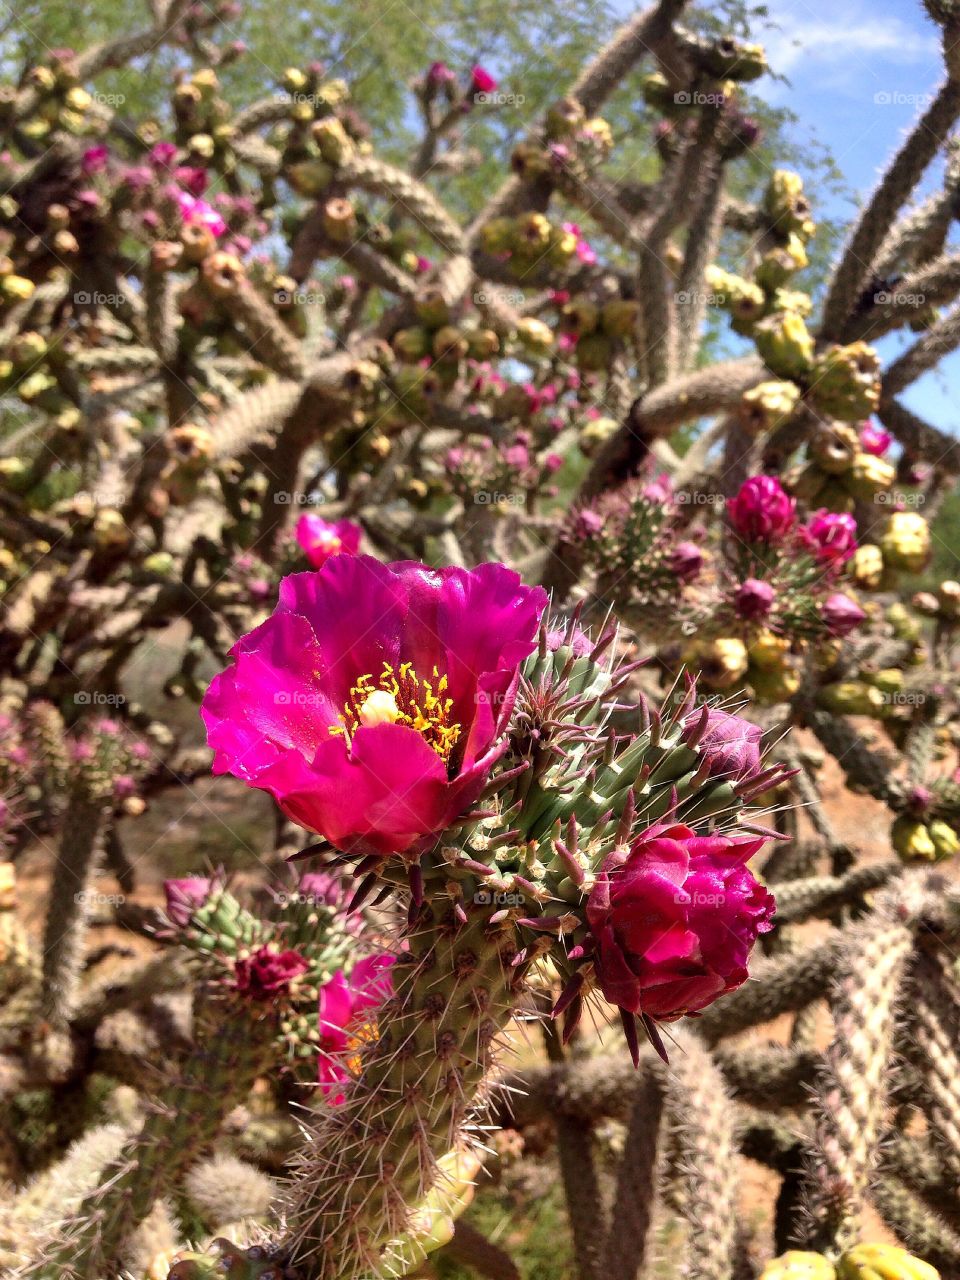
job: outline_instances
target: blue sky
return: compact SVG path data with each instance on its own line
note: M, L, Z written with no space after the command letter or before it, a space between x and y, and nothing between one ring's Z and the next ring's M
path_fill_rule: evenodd
M927 17L919 0L768 0L772 27L763 36L770 64L789 79L788 85L767 79L758 87L773 104L790 106L800 119L795 133L799 142L813 134L829 145L850 189L851 199L836 198L832 193L813 191L814 208L845 220L854 213L854 200L865 198L874 187L886 163L943 78L938 29ZM915 385L905 399L917 411L951 434L960 435L960 410L956 388L960 385L960 355L955 354ZM932 170L924 189L939 179L939 170ZM891 355L890 344L882 344L884 357Z

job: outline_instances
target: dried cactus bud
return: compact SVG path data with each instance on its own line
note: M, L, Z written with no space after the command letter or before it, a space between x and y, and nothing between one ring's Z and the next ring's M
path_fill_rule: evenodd
M35 285L33 281L13 273L0 277L0 293L6 299L12 301L23 301L29 299L35 291Z
M758 353L772 372L785 379L801 377L810 372L814 356L814 342L802 317L792 312L773 313L757 323L754 330L754 338Z
M937 849L926 823L906 815L899 815L891 826L891 842L894 849L901 858L909 862L921 860L933 862L937 860Z
M875 544L865 543L856 548L847 566L849 572L856 585L867 590L877 590L883 581L885 566L881 548Z
M953 580L946 580L941 582L937 588L937 597L941 614L948 619L954 620L960 617L960 582Z
M862 681L845 681L826 685L819 689L816 696L818 705L837 714L870 716L877 717L882 713L885 707L885 699L880 690Z
M885 562L896 568L916 573L925 568L930 552L930 533L929 526L923 516L916 512L897 511L892 513L880 541Z
M810 205L803 192L803 181L798 173L777 168L772 175L763 199L763 208L775 231L785 235L791 232L803 231L810 215Z
M686 660L699 671L704 681L710 688L718 690L732 688L741 682L748 669L748 659L746 647L737 637L720 637L702 641L692 647Z
M790 638L775 633L769 629L765 629L749 644L748 651L750 666L765 672L774 673L782 671L786 667L790 649Z
M940 1280L940 1273L931 1265L915 1257L900 1247L887 1244L860 1244L842 1254L837 1266L837 1280Z
M615 419L604 417L588 420L581 428L578 435L578 443L582 452L589 457L607 440L619 430L619 424Z
M639 303L630 299L614 299L602 306L601 315L601 324L604 331L608 336L615 338L627 338L635 332L639 313Z
M192 264L199 264L211 255L216 249L217 240L211 228L199 220L192 219L184 223L180 231L180 245L176 247L181 251L183 259Z
M841 422L836 422L821 427L814 435L809 446L809 454L811 459L821 471L833 475L843 474L851 468L860 451L859 437L855 429Z
M784 245L774 247L763 254L756 268L756 277L758 284L768 291L775 292L783 298L792 297L792 292L785 291L782 287L794 273L805 268L809 262L804 243L801 237L795 233L790 233ZM802 314L807 314L810 308L805 306Z
M537 354L546 354L550 352L554 344L554 339L552 331L546 323L533 317L523 317L517 325L516 336L519 342L530 351Z
M392 340L392 347L401 360L411 363L416 363L431 353L431 337L429 331L420 325L396 331Z
M846 346L832 345L818 354L814 362L810 395L816 406L824 412L844 421L860 422L878 407L880 396L880 361L874 349L864 342L856 342Z
M222 251L215 251L205 258L201 267L201 274L204 284L215 298L225 299L235 295L246 275L243 264L239 258Z
M764 381L743 394L739 412L739 420L752 435L759 435L770 431L787 420L794 412L800 399L801 391L795 383L788 381Z
M803 1251L789 1251L768 1263L760 1274L759 1280L836 1280L836 1272L833 1264L821 1254Z
M325 117L324 119L316 121L312 127L311 132L323 159L328 163L335 166L342 164L354 151L354 145L339 119L335 117Z
M859 452L844 480L845 485L856 499L869 502L875 495L888 489L894 482L896 474L893 464L880 457Z

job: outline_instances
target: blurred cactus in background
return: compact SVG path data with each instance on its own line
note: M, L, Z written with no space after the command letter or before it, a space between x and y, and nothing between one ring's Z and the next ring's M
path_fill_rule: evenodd
M246 104L231 92L236 9L170 2L140 29L85 50L47 48L0 89L0 1269L24 1280L384 1280L389 1277L755 1280L932 1280L960 1275L960 739L958 551L939 515L960 474L959 442L907 406L909 389L960 344L958 9L944 0L925 5L943 35L945 76L820 280L816 211L798 172L755 162L762 132L749 86L769 72L763 48L705 6L662 0L635 14L513 141L501 183L477 202L452 180L478 164L471 132L519 97L483 65L433 62L408 86L421 137L406 163L382 154L343 77L308 59ZM107 70L138 72L161 45L176 59L167 108L153 116L96 88ZM632 102L633 140L611 124L614 93ZM644 136L642 169L626 154Z

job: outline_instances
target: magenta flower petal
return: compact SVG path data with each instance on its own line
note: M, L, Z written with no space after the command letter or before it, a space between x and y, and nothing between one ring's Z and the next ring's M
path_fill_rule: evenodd
M213 679L201 709L218 773L227 772L271 793L287 815L348 853L417 856L477 800L494 763L505 747L504 732L515 698L519 665L532 650L546 599L543 589L524 586L516 573L500 565L434 570L413 561L387 565L366 556L335 555L318 572L295 574L282 581L275 614L233 647L234 666Z
M762 839L738 839L723 835L700 837L683 824L659 824L642 833L627 852L610 855L587 902L587 919L595 941L594 962L598 984L607 999L628 1012L668 1021L699 1010L746 980L748 955L758 935L770 929L775 900L755 879L745 864L762 846Z

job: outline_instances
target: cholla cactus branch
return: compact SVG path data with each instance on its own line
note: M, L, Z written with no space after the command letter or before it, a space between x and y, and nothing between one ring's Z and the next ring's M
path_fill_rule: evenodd
M846 320L861 293L879 251L899 211L945 140L960 112L960 82L951 77L944 82L936 96L901 147L863 213L834 273L823 311L820 336L825 340L838 340Z
M676 1053L666 1092L667 1115L675 1129L681 1184L679 1204L687 1226L687 1264L690 1274L708 1280L731 1280L734 1255L737 1187L733 1162L735 1149L734 1112L722 1078L707 1049L693 1037L683 1037Z
M901 908L920 891L918 886L904 881L905 895L888 894L868 919L847 931L838 958L839 977L830 998L835 1036L826 1053L824 1069L818 1084L815 1104L817 1112L816 1150L806 1175L811 1242L846 1247L856 1239L882 1132L893 1041L895 1011L906 963L912 947L917 916Z

